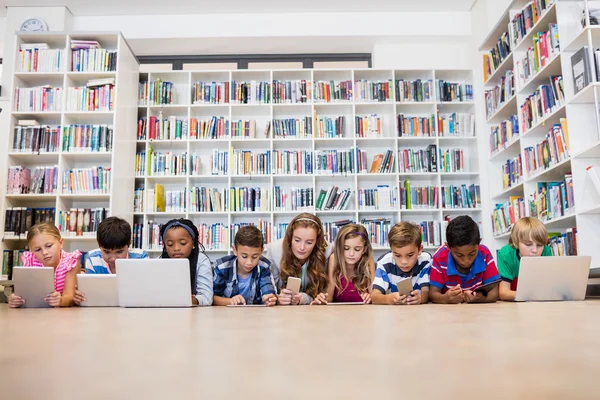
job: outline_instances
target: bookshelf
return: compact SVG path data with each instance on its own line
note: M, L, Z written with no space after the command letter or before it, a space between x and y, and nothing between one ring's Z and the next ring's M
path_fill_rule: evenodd
M61 228L65 251L80 250L84 252L97 247L94 226L106 215L118 215L133 223L132 209L134 180L135 126L137 110L137 80L139 65L122 34L109 32L45 33L21 33L16 34L16 54L7 132L3 137L2 147L6 149L8 170L7 185L0 188L3 200L0 221L3 250L25 249L26 225L15 231L16 215L21 215L23 224L31 224L35 219L52 221ZM29 180L21 175L10 175L11 171L20 171L19 167L30 169ZM71 218L79 212L82 226L78 227L76 218ZM37 87L50 88L44 96ZM26 181L30 187L27 191L22 188ZM74 223L72 233L70 225L72 219ZM70 178L64 181L65 173ZM97 42L97 46L86 42Z
M516 0L511 3L480 48L484 62L484 97L504 100L487 103L486 137L490 138L488 168L493 174L490 180L491 206L518 203L518 198L522 198L521 215L541 216L549 231L567 236L576 230L576 254L592 255L592 267L600 267L600 259L594 250L600 245L600 211L598 207L600 197L586 171L586 167L593 166L598 170L600 165L600 85L596 70L597 61L592 50L585 67L590 71L590 83L577 93L574 82L572 57L586 45L590 50L600 47L600 32L597 25L582 24L582 18L595 4L590 1L541 1L531 2ZM526 15L532 3L538 8L539 19L531 18L532 28L523 33L521 39L511 40L513 35L509 33L510 49L495 63L496 68L489 68L486 60L491 58L490 51L503 37L518 14ZM521 113L521 107L541 85L551 85L551 78L562 76L562 87L555 90L559 95L558 101L538 118L529 121L529 115ZM558 157L541 157L541 168L526 168L533 152L531 151L548 139L548 150L556 149ZM494 238L497 249L506 243L512 222L507 218L504 224L498 223L499 215L493 213ZM502 170L507 162L516 160L521 157L522 173L520 179L514 179L510 187L506 186ZM536 40L543 44L536 49L540 56L531 70L521 69L530 48L536 48ZM512 125L518 125L518 132L504 129L504 134L494 136L494 129L513 114L517 117ZM536 204L545 189L550 211L538 214L530 206L530 200ZM502 81L512 69L514 82L513 89L506 88L506 77L503 97L489 95L498 84L501 88L495 93L502 93ZM564 182L566 190L550 188L553 182ZM550 36L546 41L539 36L547 30ZM508 169L516 177L519 167ZM564 138L566 143L561 151L560 145ZM565 242L571 244L570 235ZM503 211L511 211L506 206Z
M358 222L386 217L391 225L404 220L415 222L434 221L441 225L445 218L466 214L481 222L481 204L473 204L473 208L442 208L441 201L427 206L401 209L401 189L408 180L412 187L437 187L439 201L442 195L441 187L479 185L480 177L474 123L474 105L471 86L467 97L465 86L474 83L471 70L446 70L304 69L299 70L159 71L140 74L136 167L139 174L135 177L136 203L134 214L136 245L145 249L153 258L160 254L160 245L150 245L151 238L157 238L158 226L175 217L189 217L197 226L214 227L210 237L223 238L221 247L205 237L207 252L213 260L230 252L232 225L248 223L261 224L268 241L278 239L293 216L304 211L316 213L326 225L325 230L332 237L336 233L335 221L349 220ZM231 187L260 189L260 208L192 207L193 198L202 188L215 189L217 195L226 197ZM316 209L320 192L333 186L349 191L344 209ZM426 161L430 147L435 146L434 171L427 170L413 158L406 161L407 168L400 168L401 152L420 151ZM157 213L155 199L157 184L174 198L173 206ZM455 98L443 98L436 93L437 80L460 84L463 96L458 100L458 87L446 90L449 96L455 89ZM150 166L163 161L177 171L177 175L157 176ZM257 167L252 171L240 169L234 159L245 151L253 152L247 163ZM423 96L413 98L407 82L431 82L431 87L422 89ZM388 185L381 190L381 207L366 207L379 185ZM287 195L287 205L297 196L299 205L296 210L274 200L274 193ZM377 173L368 173L377 154L384 156ZM383 238L386 227L375 226L374 222L367 227ZM384 240L374 246L377 256L388 250ZM336 159L343 160L335 171L326 165ZM438 118L445 118L444 132L438 133ZM386 165L385 154L389 149L395 161ZM432 244L425 248L431 253L438 247ZM188 208L178 208L184 197ZM313 201L302 205L311 192ZM198 134L192 134L192 126L198 125ZM450 124L450 116L454 116L456 123ZM438 161L446 160L445 169ZM187 136L181 134L187 126ZM192 188L199 188L194 196ZM402 137L398 132L402 125Z

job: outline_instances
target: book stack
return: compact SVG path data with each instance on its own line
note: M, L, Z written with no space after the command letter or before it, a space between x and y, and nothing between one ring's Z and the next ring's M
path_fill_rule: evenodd
M271 87L270 83L267 81L260 81L252 80L248 82L236 82L234 79L231 84L232 91L231 92L231 102L234 104L266 104L270 103Z
M549 241L549 245L551 248L553 256L574 256L578 255L577 246L577 235L578 231L576 227L571 228L567 228L565 233L549 233L550 240Z
M564 105L565 98L563 88L562 76L551 76L549 79L550 85L540 85L533 94L527 97L524 103L520 106L519 111L522 122L520 132L525 132L544 120L548 116Z
M301 118L273 119L273 130L276 138L284 138L288 137L295 138L309 138L312 136L313 128L312 117L304 117Z
M356 137L381 137L383 134L383 116L376 114L370 114L372 115L360 116L355 116L355 131Z
M229 98L230 86L229 82L201 82L199 81L192 84L192 104L225 104L229 103Z
M28 88L22 88L16 87L14 90L14 112L54 112L61 111L63 102L63 89L59 87L54 88L50 85L41 86Z
M530 32L533 27L547 10L550 6L554 4L555 0L536 0L534 1L530 1L520 12L515 15L509 24L509 28L508 32L511 45L514 47L521 42L526 35Z
M60 126L45 126L37 125L36 121L32 121L36 125L30 126L17 125L14 129L13 144L12 150L15 152L32 153L41 153L54 152L58 151L60 136Z
M480 186L475 184L468 185L464 184L460 185L452 185L442 186L441 189L442 208L446 209L461 208L470 208L475 209L481 207L481 201Z
M490 76L494 73L511 52L510 38L508 32L504 32L498 40L493 48L489 52L483 56L483 60L484 82L488 80Z
M220 151L216 149L213 149L212 156L211 154L209 163L211 166L211 175L227 175L229 168L228 169L229 163L229 151ZM198 176L200 171L197 171Z
M214 116L207 120L199 120L195 118L190 118L189 122L190 138L193 139L227 139L230 135L230 124L229 120L222 116Z
M486 110L486 119L490 119L515 93L514 71L509 69L501 79L501 82L492 89L486 90L484 94Z
M266 212L270 211L269 202L269 192L267 188L262 188L258 187L254 188L243 186L245 187L231 187L229 190L229 204L228 211L237 212Z
M439 114L438 119L438 127L437 129L441 137L475 137L475 115L471 113L452 113L450 114Z
M434 209L438 208L439 200L439 188L435 186L413 186L409 180L400 181L400 195L401 209L407 210L416 209Z
M563 117L560 124L555 124L548 132L544 140L534 146L525 147L523 153L525 169L529 177L551 167L556 164L562 162L570 157L570 151L568 137L567 121Z
M109 111L113 110L115 95L115 89L114 84L108 84L101 86L92 86L70 87L68 88L67 99L67 111Z
M17 207L7 207L5 214L4 236L26 236L27 233L30 227L36 224L46 222L50 222L54 223L55 219L55 208L39 208Z
M381 102L392 101L393 89L393 80L391 79L384 81L369 81L365 79L355 80L353 89L355 96L357 102Z
M8 167L7 194L55 194L57 189L58 166L36 167L32 175L29 168L18 166Z
M190 191L190 212L223 212L228 210L229 200L229 195L230 191L228 189L224 189L201 187L192 187Z
M345 102L349 102L353 100L353 96L352 81L348 80L345 81L333 80L327 81L318 81L314 82L313 93L315 102L318 103Z
M356 173L356 168L353 156L353 149L347 150L315 150L314 154L315 174L341 174Z
M521 183L522 183L524 175L523 174L523 166L521 160L521 155L519 154L508 161L501 167L502 173L503 190L516 186Z
M513 114L509 119L505 120L498 125L491 128L490 141L490 154L493 155L507 148L519 135L519 124L517 115Z
M551 221L564 216L573 214L575 209L573 185L573 178L571 174L566 174L563 181L549 182L537 182L537 191L531 194L528 201L529 211L529 215L534 216L543 222Z
M433 144L424 149L399 149L399 173L425 173L436 172L438 171L437 158L438 158L437 145Z
M132 231L132 248L143 249L144 247L144 235L143 233L144 229L144 225L141 223L134 223Z
M509 201L505 203L496 204L492 216L492 224L493 232L495 236L501 235L510 232L515 223L520 219L526 216L526 206L523 198L519 196L510 196Z
M164 105L175 104L177 100L176 97L176 90L174 84L171 82L166 82L159 78L152 82L148 82L144 81L139 83L138 102L139 105Z
M395 169L395 158L394 154L392 150L387 150L385 154L378 154L374 156L369 172L370 173L392 173ZM363 172L361 169L361 173Z
M72 53L71 70L75 72L109 72L116 71L117 61L117 51L102 49L97 41L83 40L71 40L71 49Z
M227 251L229 248L228 237L229 239L229 228L226 224L218 223L208 224L204 223L197 226L199 233L199 240L206 250L223 250Z
M440 172L464 172L466 168L465 165L465 161L464 152L462 148L454 148L452 149L440 149L439 154L439 166Z
M414 117L406 116L401 113L396 116L397 133L399 137L429 136L436 136L436 117L433 113L430 117Z
M273 186L273 207L274 211L314 211L314 203L313 188L311 187L301 188L293 187L288 190L279 186Z
M473 101L473 85L464 83L460 83L448 82L444 80L438 79L436 87L436 94L438 101L447 102L458 102Z
M232 138L256 138L256 120L237 120L235 121L231 121L231 134Z
M134 213L143 213L144 211L144 189L143 187L141 188L136 188L134 192Z
M316 116L315 121L316 127L315 138L340 138L344 136L346 129L345 116L339 116L334 119L324 116Z
M180 154L175 154L171 152L166 152L164 153L156 151L150 148L151 150L149 161L149 176L183 176L187 175L188 161L189 159L187 151Z
M443 245L445 242L445 233L448 222L446 221L423 221L419 224L421 232L422 245L428 247L435 247Z
M333 186L328 189L321 189L318 197L316 206L316 210L344 210L348 207L353 192L350 188L342 190L337 186Z
M527 82L559 54L560 50L559 45L558 26L555 22L548 25L549 30L544 32L538 32L533 35L533 46L528 48L524 56L516 64L516 69L520 87L524 86Z
M413 81L400 79L395 82L396 102L429 102L433 101L433 80L425 80L418 79Z
M325 240L330 243L334 243L337 235L340 229L347 224L352 224L356 221L347 219L346 220L342 220L330 222L323 222L323 228L324 232ZM282 225L284 224L279 224Z
M373 247L387 247L388 243L387 239L388 237L389 231L392 225L392 221L388 218L379 218L375 219L363 219L359 222L363 225L367 231L368 236Z
M136 177L142 177L146 175L146 169L147 161L146 154L145 150L140 152L136 152L135 169L135 173Z
M231 173L234 175L271 175L271 150L266 150L260 153L255 153L249 150L235 149L231 149L232 154L231 159L232 169Z
M77 168L64 171L62 183L62 194L110 194L111 189L112 173L111 168L107 168L99 166L84 168Z
M64 126L62 132L62 152L112 152L113 138L113 127L108 125L73 125Z
M273 150L273 155L272 162L273 160L272 170L274 174L283 174L292 175L303 174L313 174L312 161L312 151L308 150Z
M64 70L64 65L66 60L65 49L51 49L47 43L23 43L19 45L19 55L16 62L16 72L41 72L45 73L52 72L60 72Z
M305 80L273 80L273 103L278 104L285 104L308 103L312 98L312 82Z
M59 211L57 226L63 237L76 236L95 236L98 225L107 217L110 216L108 210L104 208L97 208L93 209L87 208L72 208L68 211Z
M393 210L397 209L398 197L397 198L398 188L390 188L389 185L379 185L374 189L359 188L358 192L359 210L383 210L381 211L389 210Z

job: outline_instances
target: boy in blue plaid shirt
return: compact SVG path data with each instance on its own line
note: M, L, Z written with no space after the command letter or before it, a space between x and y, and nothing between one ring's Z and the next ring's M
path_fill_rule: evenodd
M232 249L234 254L219 259L215 262L213 291L214 295L213 304L218 306L237 305L250 305L263 304L267 306L274 306L277 300L274 282L271 272L270 261L262 256L263 248L263 237L261 231L256 226L243 226L236 234Z

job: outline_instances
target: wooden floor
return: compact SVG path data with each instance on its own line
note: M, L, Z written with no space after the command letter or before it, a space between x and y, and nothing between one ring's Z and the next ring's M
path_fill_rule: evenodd
M371 306L244 308L154 309L102 309L10 310L0 305L0 398L5 399L210 399L230 398L251 399L531 399L600 399L600 301L581 302L437 306L433 305L409 307Z

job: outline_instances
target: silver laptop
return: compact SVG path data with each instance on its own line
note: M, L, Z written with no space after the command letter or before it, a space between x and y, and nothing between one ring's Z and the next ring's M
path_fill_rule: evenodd
M47 308L52 307L45 302L46 295L47 296L55 291L54 278L54 268L48 267L13 267L14 293L25 299L25 303L21 308Z
M192 307L190 278L189 259L116 259L118 298L120 307Z
M591 256L559 256L554 257L522 257L521 260L515 301L550 301L573 300L584 300L586 292L591 261Z
M84 293L86 300L79 305L83 307L119 307L117 284L117 279L116 275L110 274L77 274L77 284L78 290Z

